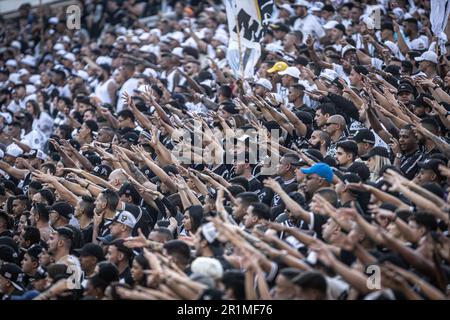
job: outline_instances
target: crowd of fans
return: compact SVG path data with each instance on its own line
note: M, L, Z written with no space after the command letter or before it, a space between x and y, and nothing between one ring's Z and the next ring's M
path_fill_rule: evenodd
M229 36L225 8L221 1L168 1L164 13L160 1L118 0L88 0L81 2L81 30L67 28L64 8L21 6L15 19L0 19L0 204L0 297L5 300L88 299L262 299L390 299L448 299L450 295L449 180L450 79L449 42L430 33L430 0L330 1L276 1L252 80L232 73L226 58ZM239 129L264 133L255 144L254 136L237 134ZM155 25L139 18L159 15ZM193 152L188 158L176 156L181 149ZM241 160L223 161L231 153ZM276 166L276 172L267 176L264 171ZM208 147L212 154L208 158L201 153Z

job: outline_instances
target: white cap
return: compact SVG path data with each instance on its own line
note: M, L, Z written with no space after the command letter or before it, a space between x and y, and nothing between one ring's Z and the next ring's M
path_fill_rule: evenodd
M404 12L402 8L397 7L392 10L393 13L397 19L398 20L402 19L404 16Z
M20 63L30 66L34 67L36 63L36 59L33 56L29 55L27 55L22 59L21 59Z
M40 75L39 74L35 74L31 76L30 77L29 79L30 83L31 83L36 86L41 84L40 77Z
M329 30L333 28L337 25L339 24L339 22L334 20L330 20L332 21L328 21L323 27L324 29Z
M64 59L69 60L73 62L77 59L76 58L74 54L70 52L68 53L66 53L63 57Z
M29 71L27 69L21 68L23 69L18 70L18 72L16 72L20 75L19 76L29 75Z
M70 43L71 41L71 39L67 36L63 36L60 41L67 43Z
M259 78L255 83L255 85L259 85L270 91L273 89L272 83L267 79L263 78Z
M154 35L158 37L159 39L161 36L161 31L159 29L155 28L153 29L151 29L149 33L152 35Z
M125 35L127 33L127 29L125 27L121 26L122 27L118 27L116 30L117 34Z
M180 43L184 42L183 41L184 35L183 33L179 31L174 31L176 32L173 32L167 35L168 38L171 39L177 40Z
M67 52L68 51L62 50L58 50L56 53L56 55L63 57Z
M11 46L11 47L19 49L21 49L21 47L22 47L20 42L16 40L14 41L12 41Z
M225 45L228 43L228 37L225 35L221 33L217 33L213 36L212 40L215 40L220 42Z
M147 41L150 37L150 33L145 32L143 33L139 36L139 40L142 41Z
M1 148L0 150L0 159L3 159L5 154L3 150Z
M273 42L270 42L272 43L268 43L265 47L265 51L266 50L270 52L276 52L283 51L283 46L277 43Z
M344 57L344 55L345 55L347 51L354 50L356 51L357 50L356 47L353 46L349 44L345 46L342 50L342 57Z
M57 17L52 17L48 19L48 23L51 24L58 24L59 20Z
M47 157L47 156L43 151L39 150L37 150L37 152L36 157L40 159L45 161Z
M132 229L135 227L136 223L136 219L134 216L134 215L127 211L123 211L116 215L113 221L114 222L120 223L129 227Z
M415 60L418 61L428 61L432 62L436 64L438 63L438 58L437 54L433 51L425 51L420 57L416 57Z
M8 80L11 82L13 82L15 84L19 84L21 83L20 76L18 73L10 73Z
M9 156L17 157L23 154L23 150L15 144L13 143L14 144L10 144L6 149L6 155L11 155Z
M324 4L321 2L316 2L310 7L309 11L312 12L317 12L322 11Z
M132 36L130 42L132 44L140 44L140 41L138 37L136 36Z
M147 77L151 77L155 78L157 77L157 73L154 69L150 68L146 68L143 72L143 74L147 76Z
M282 71L278 72L279 75L288 75L298 79L300 78L300 70L296 67L289 67Z
M338 76L338 75L334 70L330 69L325 69L320 73L319 77L325 78L327 80L331 82L335 80Z
M307 1L303 0L296 0L296 1L293 5L294 7L299 6L303 6L307 8L308 8L312 5Z
M17 68L18 65L16 60L12 59L8 59L6 62L6 66L9 66Z
M0 117L3 117L4 118L6 123L9 124L11 123L13 119L11 114L7 112L0 112Z
M112 65L112 58L111 58L107 56L100 56L96 59L95 63L99 65L102 64Z
M26 87L26 94L29 95L34 94L36 91L37 90L35 86L30 84L27 84Z
M117 37L116 42L126 42L127 38L125 36L121 35L122 36Z
M375 27L375 21L372 17L366 16L365 16L362 21L365 23L368 29L373 30Z
M292 6L286 3L285 3L283 4L280 6L279 5L279 9L283 9L287 11L292 15L295 15L295 13L294 9L291 7Z
M65 46L61 43L57 43L53 46L53 50L55 51L64 50L65 48Z
M73 75L81 78L84 80L88 80L89 76L87 72L83 70L77 70L77 71L73 73Z
M204 275L209 276L213 279L216 280L221 278L223 274L223 269L222 265L219 260L215 259L216 258L204 257L198 257L192 262L191 267L192 272Z
M177 56L181 58L183 58L184 57L183 52L183 48L179 47L174 48L171 52L172 54Z
M140 29L136 29L134 32L135 34L139 36L140 35L142 35L145 31L143 29L139 28Z

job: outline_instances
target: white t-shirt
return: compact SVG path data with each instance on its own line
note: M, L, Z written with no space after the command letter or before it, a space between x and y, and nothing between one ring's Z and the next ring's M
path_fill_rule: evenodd
M303 38L305 42L306 40L308 35L311 35L316 38L321 38L325 36L325 32L317 17L314 16L310 14L309 14L303 18L297 18L294 23L293 29L295 30L299 30L303 33L304 37Z
M118 99L116 108L116 112L119 112L123 110L124 106L124 101L122 98L123 94L126 92L131 96L132 96L134 92L133 91L138 88L139 80L133 77L129 79L122 85L118 95Z

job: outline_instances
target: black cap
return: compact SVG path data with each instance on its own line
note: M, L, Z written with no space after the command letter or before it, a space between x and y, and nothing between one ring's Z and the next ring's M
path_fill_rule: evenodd
M112 171L112 169L110 166L102 164L99 165L94 167L93 171L92 172L93 175L106 179L107 179Z
M19 247L17 243L10 237L6 236L2 236L1 238L0 236L0 245L7 245L14 249L14 250L17 254L19 251Z
M222 103L221 105L224 111L225 111L231 114L238 114L239 112L239 111L235 106L233 103Z
M36 270L36 272L31 278L35 280L42 280L47 278L48 273L46 268L41 266L39 266Z
M92 243L87 243L80 249L73 250L81 256L79 257L92 256L98 259L96 260L98 261L103 261L104 259L104 255L102 247L96 244Z
M125 195L133 197L132 198L134 203L135 199L136 201L140 199L140 196L138 192L134 186L132 184L128 183L124 183L121 187L118 192L119 196Z
M418 166L423 169L427 170L431 170L440 178L442 178L439 168L439 165L447 166L446 165L442 160L436 159L428 159L426 160L418 163Z
M296 111L295 114L304 124L309 125L307 124L312 124L314 119L313 120L313 115L312 117L311 113L304 111Z
M367 160L372 157L376 155L386 158L389 158L389 153L387 149L383 147L379 146L375 146L377 147L372 148L368 153L362 156L361 155L361 159L366 161Z
M39 258L39 254L42 252L43 248L40 245L36 244L34 245L32 245L26 252L28 255L36 260L40 259Z
M4 262L15 263L18 257L17 253L11 246L2 244L1 246L0 244L0 260Z
M366 164L357 161L348 167L347 172L357 174L361 179L361 180L365 181L370 178L370 171Z
M341 31L345 34L346 34L346 29L344 25L340 23L338 24L333 28L335 28Z
M66 218L67 219L71 219L71 218L73 214L74 210L73 206L65 202L60 201L55 203L54 203L51 208L52 211L55 211L60 215Z
M290 32L290 28L289 26L285 24L280 22L281 23L272 24L271 27L273 30L278 31L282 31L287 33Z
M22 270L15 264L11 263L7 263L3 265L2 265L0 269L0 275L10 281L15 288L22 291L23 290L22 283L21 285L23 275Z
M375 144L375 136L373 132L369 129L365 129L365 128L357 131L357 132L353 138L353 140L357 143L363 142L371 144Z
M139 137L135 132L127 132L123 137L123 139L133 144L137 144L138 143Z
M410 84L406 83L402 83L399 87L397 91L397 93L406 92L408 92L414 94L414 90L412 86Z

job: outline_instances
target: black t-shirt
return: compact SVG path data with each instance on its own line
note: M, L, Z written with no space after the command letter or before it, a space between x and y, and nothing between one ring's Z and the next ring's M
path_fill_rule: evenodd
M423 154L422 152L419 148L417 151L409 155L403 155L401 158L401 162L400 169L404 176L410 180L412 180L419 171L420 169L418 165L419 162L423 161Z
M274 193L272 189L264 187L259 195L260 200L264 203L271 207L280 205L280 203L281 199L279 195ZM285 192L289 193L297 190L298 189L298 185L295 178L292 179L287 181L283 181L280 177L275 178L280 184Z
M249 183L249 190L247 191L258 193L260 193L262 188L262 185L260 181L254 177L248 181Z
M133 285L133 279L131 275L131 271L129 267L127 267L119 276L119 280L120 282L124 282L130 285Z
M82 229L79 230L81 230L82 238L82 245L92 242L93 230L93 225L92 221L89 225Z

